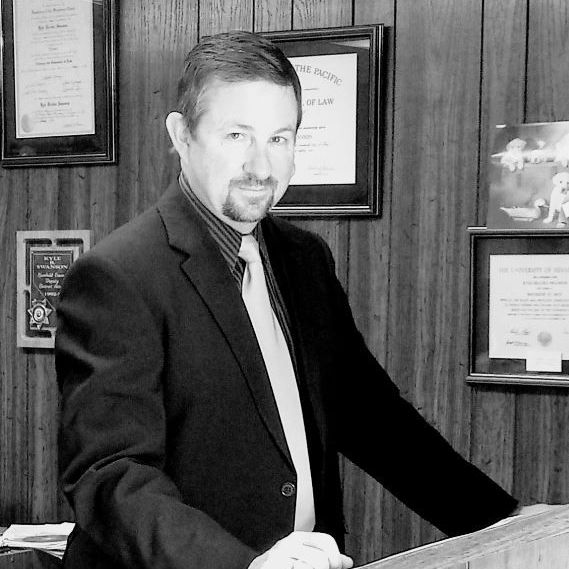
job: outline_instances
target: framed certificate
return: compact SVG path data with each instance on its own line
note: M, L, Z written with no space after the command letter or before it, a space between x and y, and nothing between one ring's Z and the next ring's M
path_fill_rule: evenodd
M301 82L303 119L297 134L295 161L296 169L288 190L273 210L275 214L310 216L379 215L381 154L379 146L379 126L381 122L380 94L382 85L382 65L383 25L273 32L263 34L281 48L295 68Z
M62 165L116 162L117 103L116 98L116 20L114 0L3 0L1 10L2 58L2 125L1 158L3 167Z
M470 317L470 365L468 380L472 382L569 386L569 232L565 230L489 230L482 228L470 228L471 274Z

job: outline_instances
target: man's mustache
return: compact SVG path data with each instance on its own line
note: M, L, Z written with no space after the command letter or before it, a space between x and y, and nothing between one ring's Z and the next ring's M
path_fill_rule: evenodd
M233 188L245 187L251 189L269 189L273 192L276 188L278 183L274 177L270 176L264 179L261 179L253 175L248 174L239 177L231 179L229 186Z

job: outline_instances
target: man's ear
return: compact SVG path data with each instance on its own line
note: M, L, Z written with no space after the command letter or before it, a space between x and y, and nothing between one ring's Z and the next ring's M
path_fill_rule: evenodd
M166 119L166 127L173 145L175 149L181 157L186 155L188 145L188 140L190 136L189 128L185 119L182 114L176 111L174 111L169 113Z

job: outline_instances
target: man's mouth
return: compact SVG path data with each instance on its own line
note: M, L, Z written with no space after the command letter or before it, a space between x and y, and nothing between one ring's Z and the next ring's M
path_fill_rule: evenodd
M268 190L269 188L265 186L252 186L240 185L239 188L245 191L256 192L263 192Z

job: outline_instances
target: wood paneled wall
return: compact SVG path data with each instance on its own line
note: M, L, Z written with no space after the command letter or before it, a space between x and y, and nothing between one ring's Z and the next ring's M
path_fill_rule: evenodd
M569 502L569 390L466 385L468 338L468 241L465 227L484 223L486 211L486 160L495 123L569 120L569 4L564 0L175 0L142 2L120 1L120 156L118 166L0 170L0 509L0 524L66 519L70 515L57 490L56 442L58 402L52 351L15 348L15 234L16 230L91 228L96 241L153 203L176 173L176 161L169 151L163 121L174 100L176 78L185 54L201 35L237 28L259 31L339 26L384 22L387 27L385 92L385 121L382 134L383 168L382 218L373 219L305 220L295 222L322 234L336 255L338 273L350 296L356 319L372 351L417 408L446 435L453 445L525 502ZM348 461L342 460L349 551L361 563L441 537L439 533L416 516ZM379 448L384 433L368 433Z

